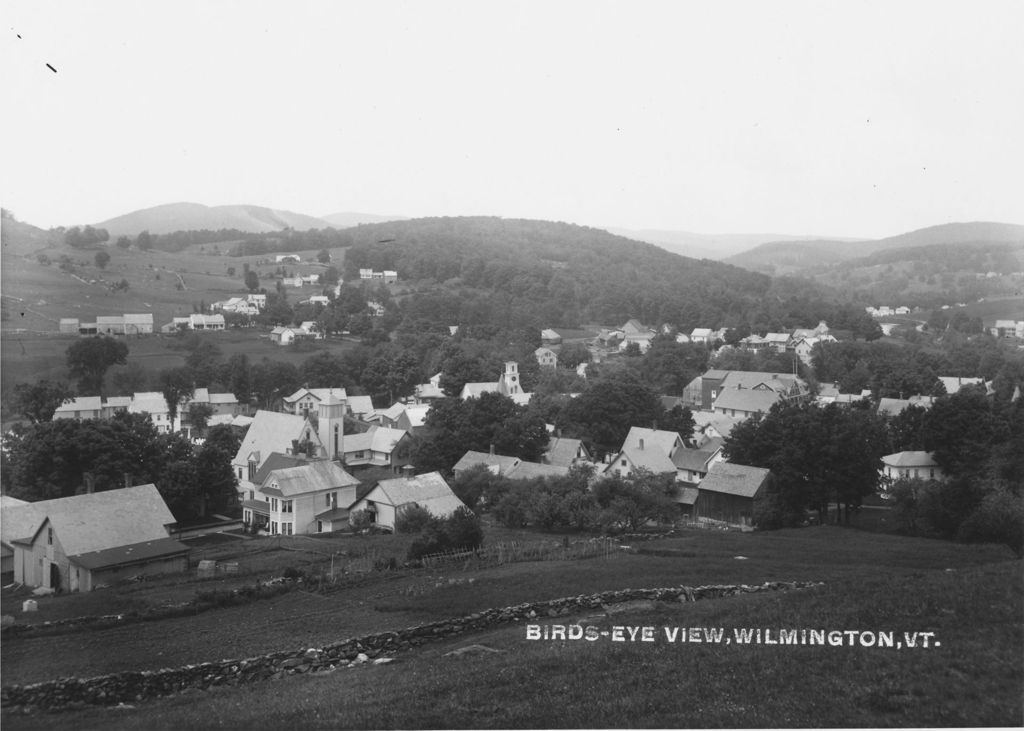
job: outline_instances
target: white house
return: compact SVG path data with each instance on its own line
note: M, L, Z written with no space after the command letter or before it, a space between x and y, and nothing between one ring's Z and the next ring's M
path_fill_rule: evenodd
M882 464L881 472L884 479L891 481L902 478L917 478L927 480L941 480L944 476L943 472L931 453L923 451L903 451L897 453L886 455L881 458Z
M314 456L325 455L331 458L335 456L324 444L317 431L307 418L290 414L259 410L255 415L232 462L232 469L238 481L239 498L244 498L248 491L254 489L253 481L260 467L272 453L293 454L305 447ZM320 404L320 413L327 413L324 417L318 416L319 431L328 438L328 443L333 449L335 437L339 440L338 449L342 448L341 416L337 416L332 404Z
M348 521L348 510L358 499L359 481L335 462L321 459L312 460L289 455L273 454L264 464L243 501L243 523L265 530L272 535L293 535L329 532L345 526Z
M411 475L381 481L362 499L352 506L352 510L368 510L376 526L394 530L396 516L403 507L414 504L423 508L433 515L439 517L446 517L464 505L437 471L413 476Z

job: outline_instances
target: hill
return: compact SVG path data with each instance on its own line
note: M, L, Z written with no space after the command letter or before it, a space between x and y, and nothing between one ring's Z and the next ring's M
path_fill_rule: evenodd
M770 274L804 274L809 271L868 256L877 252L904 248L943 245L966 245L980 243L1024 243L1024 225L987 222L966 223L952 223L929 227L882 239L853 241L834 239L773 241L729 257L724 261L750 270Z
M25 222L19 221L5 211L0 226L0 248L4 255L21 256L31 254L58 245L62 242L62 238L59 234L41 229Z
M780 234L706 234L672 230L659 230L651 229L635 230L611 227L606 230L612 233L636 240L654 244L671 252L688 257L722 260L763 244L782 241L791 242L818 241L821 237ZM835 241L859 241L859 239L844 239L836 238Z
M320 217L332 226L339 228L348 228L363 224L403 220L408 220L407 216L373 214L369 213L351 212L339 212Z
M279 231L288 228L302 231L330 227L329 223L322 219L289 211L251 205L228 205L211 207L196 203L180 202L147 208L112 218L94 225L99 228L106 228L113 238L122 235L135 236L146 229L152 234L165 234L177 231L230 229L253 233Z

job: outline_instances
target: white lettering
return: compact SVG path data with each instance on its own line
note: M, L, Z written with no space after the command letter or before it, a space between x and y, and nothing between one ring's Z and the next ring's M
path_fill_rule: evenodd
M624 628L620 626L614 626L612 629L612 633L611 637L612 641L626 641L623 632Z
M541 629L539 625L527 625L526 630L527 630L526 639L529 640L537 640L541 639Z
M706 642L721 643L725 629L719 628L710 628L712 629L704 628L704 637Z
M641 640L645 642L654 642L654 627L650 626L643 626L641 634Z
M677 627L673 628L665 627L664 631L668 642L676 642L676 639L679 634L679 628ZM684 637L685 640L685 634Z

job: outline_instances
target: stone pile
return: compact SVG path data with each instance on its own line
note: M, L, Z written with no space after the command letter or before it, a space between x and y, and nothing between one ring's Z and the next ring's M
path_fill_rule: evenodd
M244 659L228 660L149 671L133 671L89 678L67 678L28 685L11 685L0 688L0 706L51 709L77 705L112 705L136 702L193 688L202 689L223 685L233 685L305 673L322 673L373 661L379 664L387 661L384 656L410 650L425 643L445 639L465 633L489 629L501 624L546 617L560 617L628 602L684 602L725 597L748 593L797 589L819 586L821 582L767 582L760 585L721 585L619 590L486 610L462 617L439 621L397 631L379 633L348 639L322 647L278 652Z

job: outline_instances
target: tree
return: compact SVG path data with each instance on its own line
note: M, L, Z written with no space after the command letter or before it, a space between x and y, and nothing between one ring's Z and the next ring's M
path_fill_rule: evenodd
M664 412L657 422L658 429L677 432L684 441L690 439L693 434L695 423L691 410L687 407L676 404L672 409Z
M51 420L56 409L74 398L74 394L66 384L42 380L34 384L17 384L14 389L14 408L33 423L37 423Z
M123 249L129 249L131 245L131 241L129 237L124 235L120 235L116 242L116 247Z
M422 532L429 523L432 517L431 513L425 508L415 503L409 503L398 508L396 512L394 527L395 533L411 534Z
M651 426L656 424L664 409L656 394L647 386L637 381L603 379L594 383L585 391L567 404L563 412L566 428L588 439L598 453L609 453L618 450L631 426Z
M158 377L161 392L167 404L169 420L173 426L178 414L179 406L194 395L194 381L191 371L185 367L180 367L161 371Z
M580 363L589 363L591 359L591 355L589 349L582 343L576 342L562 345L558 353L558 363L560 367L575 369Z
M331 257L330 252L326 249L321 249L317 254L317 260L319 263L326 264L331 261Z
M337 268L333 265L328 265L321 275L321 283L326 286L332 286L337 284L340 279L340 274Z
M147 229L138 234L136 241L136 246L139 250L146 251L152 248L154 242L154 238Z
M256 292L259 287L259 278L257 274L254 270L247 270L244 275L244 283L247 289L251 292Z
M95 253L94 260L95 264L99 269L104 269L109 262L111 258L109 253L105 250L101 250Z
M210 404L194 402L189 404L188 411L188 420L191 425L198 435L201 435L206 431L210 417L213 415L213 408Z
M955 476L979 474L983 470L993 446L1002 443L1008 435L1007 423L994 414L990 400L986 396L983 388L966 387L953 395L937 399L925 416L923 427L923 441L925 450L933 453L936 461L947 475Z
M673 501L675 474L657 475L642 469L634 472L628 477L622 477L616 474L597 481L593 487L593 497L601 511L600 521L607 530L621 529L637 531L649 522L670 520L679 512Z
M128 347L125 343L108 336L97 336L76 341L66 351L67 366L72 377L78 379L78 391L81 396L101 395L104 377L108 369L114 365L125 364L129 351Z

